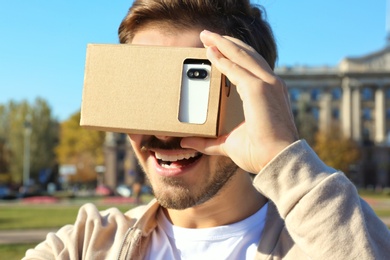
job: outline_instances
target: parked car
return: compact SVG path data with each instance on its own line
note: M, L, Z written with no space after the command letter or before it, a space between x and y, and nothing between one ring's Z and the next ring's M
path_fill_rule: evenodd
M21 186L19 189L18 197L21 198L26 198L30 197L41 196L42 195L42 191L40 187L37 185L30 185L26 186Z
M1 185L0 188L0 199L2 200L15 199L17 196L16 192L11 189L8 187L4 185Z

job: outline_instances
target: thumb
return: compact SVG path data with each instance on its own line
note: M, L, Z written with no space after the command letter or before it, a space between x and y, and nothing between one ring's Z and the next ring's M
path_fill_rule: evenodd
M184 148L190 148L198 151L205 154L210 155L220 155L227 156L227 155L223 148L223 145L226 139L226 135L225 137L220 137L216 139L207 138L193 137L188 137L182 138L181 143L181 147Z

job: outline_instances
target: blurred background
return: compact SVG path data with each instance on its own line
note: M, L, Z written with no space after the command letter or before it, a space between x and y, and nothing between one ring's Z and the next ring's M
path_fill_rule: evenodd
M20 221L20 210L24 208L39 215L52 214L45 211L34 212L29 206L45 203L56 209L57 203L67 203L71 209L69 215L63 222L72 221L78 205L91 200L104 207L108 205L123 205L123 210L147 201L152 197L150 189L135 161L133 153L125 135L86 130L79 127L80 110L86 47L87 43L117 43L117 28L132 2L123 0L109 1L65 1L0 1L0 212L0 230L20 229L27 228L13 223L28 222L35 214ZM378 207L379 214L385 219L390 216L385 200L390 196L390 18L389 0L370 1L312 1L264 0L251 2L265 6L267 19L273 28L279 49L276 73L286 81L289 90L293 111L301 136L309 142L323 160L333 167L343 170L367 199ZM49 226L32 224L31 229L57 228L62 222ZM8 215L4 212L11 209L17 209Z

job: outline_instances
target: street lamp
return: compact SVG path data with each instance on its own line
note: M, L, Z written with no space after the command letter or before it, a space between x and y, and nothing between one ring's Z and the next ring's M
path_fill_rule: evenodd
M30 172L30 138L32 130L31 119L31 117L29 113L25 118L24 125L24 146L23 175L23 185L26 189L28 185L29 184Z

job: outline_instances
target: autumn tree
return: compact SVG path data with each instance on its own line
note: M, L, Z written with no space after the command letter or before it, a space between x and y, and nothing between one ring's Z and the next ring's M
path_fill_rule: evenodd
M73 165L76 167L77 171L76 175L70 176L70 182L87 182L96 180L96 176L95 167L104 163L103 147L105 136L104 132L89 130L83 128L79 126L80 118L80 112L77 112L61 124L60 135L60 142L56 149L56 153L60 164L65 165Z
M348 175L348 171L350 166L358 161L360 157L360 152L358 144L349 138L345 138L337 126L332 126L328 132L318 132L315 137L315 144L314 149L320 158L329 166L342 171Z

